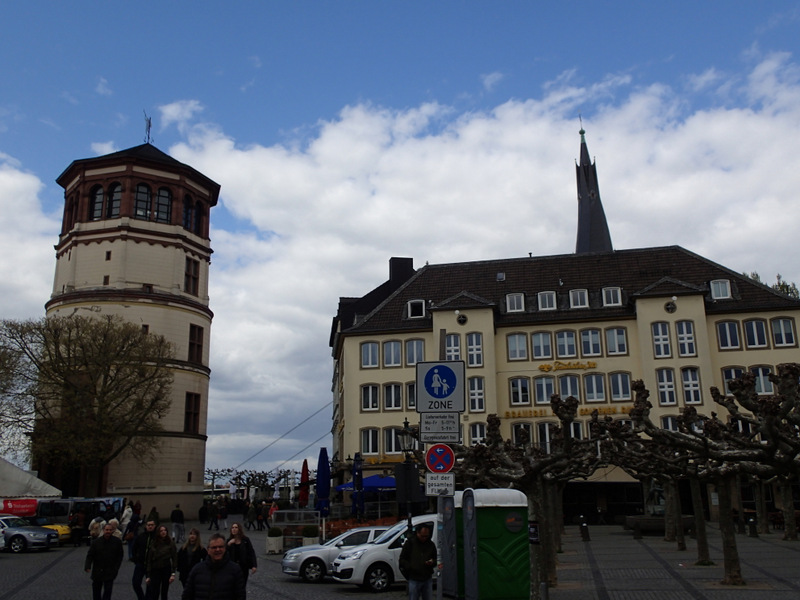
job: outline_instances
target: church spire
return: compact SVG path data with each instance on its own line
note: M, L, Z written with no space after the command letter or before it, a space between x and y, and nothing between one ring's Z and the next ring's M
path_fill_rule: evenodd
M596 166L590 159L585 139L585 132L582 127L579 132L581 137L580 162L576 167L578 199L578 224L576 248L575 253L578 254L594 252L609 252L613 250L610 234L600 197Z

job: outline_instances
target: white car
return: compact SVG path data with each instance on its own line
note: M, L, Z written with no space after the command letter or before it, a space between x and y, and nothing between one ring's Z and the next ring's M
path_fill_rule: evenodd
M407 535L408 525L407 520L402 520L371 543L362 545L340 553L333 562L331 574L337 581L364 586L374 592L382 592L388 590L392 583L406 581L399 569L399 556ZM414 528L423 523L430 525L433 543L437 543L437 514L412 517L412 524Z
M388 529L388 527L372 526L352 529L335 537L321 545L313 545L297 547L286 552L282 560L282 573L289 575L301 576L306 582L318 583L322 581L329 572L331 563L342 550L371 542Z

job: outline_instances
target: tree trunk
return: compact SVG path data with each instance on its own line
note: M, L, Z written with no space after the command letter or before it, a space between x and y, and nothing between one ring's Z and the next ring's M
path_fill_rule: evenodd
M742 488L741 480L741 476L736 476L735 483L736 483L735 492L735 497L738 517L736 523L738 534L746 534L746 521L744 511L741 488Z
M705 518L704 514L701 494L703 488L699 480L695 478L690 478L690 485L694 517L694 522L697 545L697 560L695 564L699 566L705 566L715 564L711 561L705 522Z
M676 500L676 489L672 480L668 480L663 485L663 489L665 498L664 517L664 526L665 530L664 541L671 542L676 541L676 523L675 519L677 498Z
M555 506L557 493L555 484L551 483L543 483L543 508L545 531L548 537L548 542L543 549L543 579L548 582L548 587L556 587L558 582L557 573L557 552L560 536L559 527L556 521L556 514L557 510Z
M736 541L735 525L733 521L732 486L739 481L734 477L720 478L716 484L716 488L719 500L719 527L722 539L724 564L724 578L721 583L725 585L746 585L741 573L741 568Z
M797 541L798 538L793 496L790 481L782 481L780 486L782 509L784 520L784 540Z
M687 550L684 532L681 502L678 487L678 482L675 480L671 480L668 485L673 490L672 493L674 499L673 503L675 519L675 534L677 545L677 550L682 551Z
M767 534L770 532L766 502L766 496L764 492L765 484L760 478L755 481L754 487L756 506L756 513L758 533L763 534Z
M549 543L545 533L542 528L544 526L541 509L541 490L535 485L526 489L526 494L528 501L528 516L529 522L539 524L539 536L540 542L529 544L530 560L530 600L543 600L541 593L542 572L540 568L541 558L543 551L542 546Z

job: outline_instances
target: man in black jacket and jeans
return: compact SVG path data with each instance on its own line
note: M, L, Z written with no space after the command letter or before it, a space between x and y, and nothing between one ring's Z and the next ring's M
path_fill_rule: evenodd
M107 523L104 528L103 535L95 539L91 544L86 557L84 568L87 573L91 572L93 596L93 600L110 600L113 588L113 582L117 575L123 559L123 550L121 540L113 536L114 526Z
M399 560L399 568L408 581L409 600L432 600L432 577L437 558L437 547L431 539L431 526L427 523L421 523L416 530L416 535L409 537L403 545Z
M147 520L145 527L145 531L137 536L134 541L133 550L133 560L135 564L132 580L132 586L138 600L145 600L145 593L142 589L142 580L145 578L147 557L154 542L156 524L154 520Z
M224 537L220 533L216 533L211 536L207 548L208 556L193 568L188 577L182 596L182 600L245 600L246 596L244 579L241 569L237 564L230 561L226 551L227 544Z

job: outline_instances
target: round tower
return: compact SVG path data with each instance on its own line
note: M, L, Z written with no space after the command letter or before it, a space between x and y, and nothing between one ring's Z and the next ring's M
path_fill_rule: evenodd
M178 502L189 509L200 505L203 488L210 370L208 365L210 330L213 315L208 306L208 279L210 259L209 221L210 209L217 204L220 186L196 170L176 160L151 145L147 144L99 157L74 161L55 181L65 189L65 203L61 233L55 249L57 259L52 297L46 305L47 316L113 314L140 325L145 331L165 336L174 346L176 355L170 410L163 420L156 461L149 465L126 452L110 464L104 478L106 494L139 500L147 511L155 505L163 516ZM71 482L61 482L62 491L78 495L82 490L70 489Z

